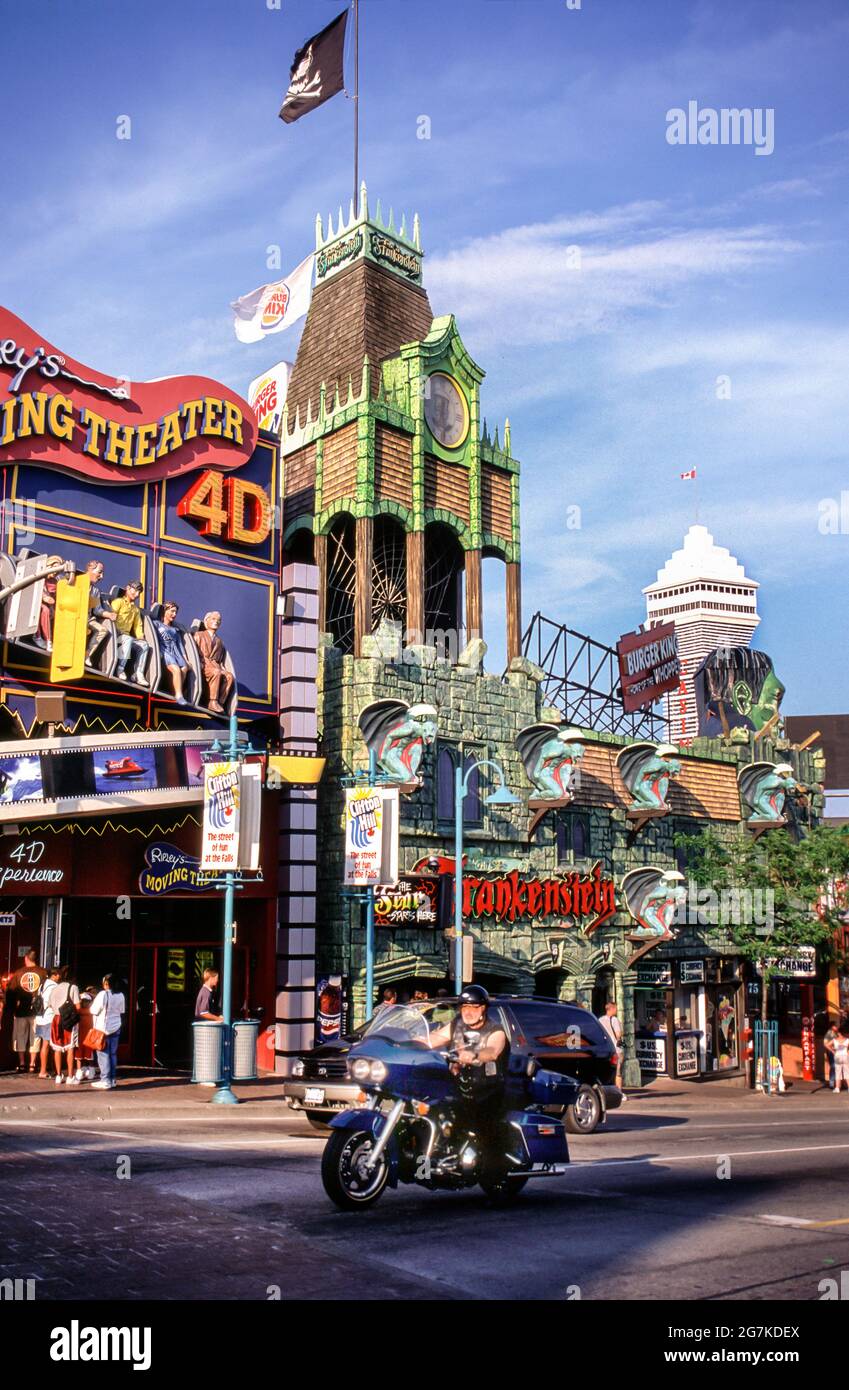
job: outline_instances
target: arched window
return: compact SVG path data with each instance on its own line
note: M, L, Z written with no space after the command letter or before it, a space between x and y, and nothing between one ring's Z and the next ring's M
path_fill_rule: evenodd
M459 754L457 745L440 742L437 758L437 821L453 823L455 816L455 771ZM471 769L463 805L463 823L467 826L476 826L482 824L482 810L480 792L480 772L474 764L476 759L482 756L482 750L465 753L465 770Z

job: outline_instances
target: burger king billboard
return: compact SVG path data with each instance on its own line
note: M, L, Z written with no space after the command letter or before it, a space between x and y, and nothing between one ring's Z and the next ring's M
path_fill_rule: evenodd
M278 435L281 429L283 408L286 400L293 364L282 360L251 382L248 391L248 401L254 412L259 428Z

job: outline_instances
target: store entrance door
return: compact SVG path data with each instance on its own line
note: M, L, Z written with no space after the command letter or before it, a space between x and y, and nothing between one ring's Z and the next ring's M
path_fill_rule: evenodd
M163 943L152 946L140 945L135 948L134 1026L132 1030L132 1059L137 1065L184 1069L191 1067L192 1049L192 1027L196 997L201 985L204 968L219 966L220 950L216 942L188 944L182 943ZM233 961L233 1005L237 1015L241 999L246 998L246 950L236 946Z

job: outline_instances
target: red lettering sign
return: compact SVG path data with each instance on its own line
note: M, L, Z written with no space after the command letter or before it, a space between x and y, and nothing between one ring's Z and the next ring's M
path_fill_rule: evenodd
M627 634L617 643L623 707L627 713L651 705L664 693L680 686L681 668L674 622L651 627L648 631Z
M57 468L97 481L121 484L162 479L208 466L229 470L242 466L254 453L258 429L255 413L241 397L209 378L193 376L170 377L150 382L131 382L122 377L109 377L67 357L11 312L0 307L0 465L20 460Z
M566 916L590 920L584 924L588 934L616 914L615 887L612 879L602 877L599 864L588 874L574 873L551 879L522 878L515 869L505 876L479 877L463 874L463 917L478 920L487 916L512 923L519 920Z

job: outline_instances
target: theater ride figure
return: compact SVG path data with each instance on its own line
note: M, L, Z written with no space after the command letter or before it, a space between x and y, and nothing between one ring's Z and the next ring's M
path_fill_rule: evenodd
M111 627L115 622L115 614L108 603L102 596L100 587L104 574L104 564L96 559L91 559L87 562L86 569L90 583L89 600L88 640L85 659L88 664L93 664L95 657L108 637Z
M234 677L225 667L227 651L218 633L222 621L220 612L213 611L205 614L201 628L193 634L202 660L202 671L207 706L212 712L225 713L224 707L233 687Z
M131 580L124 586L124 594L111 601L116 616L115 621L118 647L117 678L124 680L128 679L126 669L128 662L132 661L132 669L129 679L138 684L145 684L145 666L151 649L144 637L144 625L142 615L137 605L141 599L142 587L139 581Z
M181 631L173 626L178 610L178 605L170 601L163 601L161 619L155 621L162 663L166 668L170 677L176 704L184 705L188 703L183 694L184 682L188 673L188 658L184 649Z

